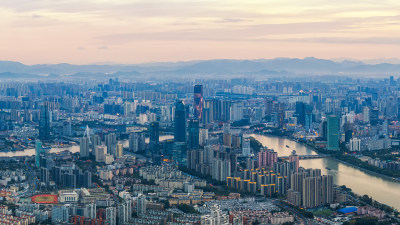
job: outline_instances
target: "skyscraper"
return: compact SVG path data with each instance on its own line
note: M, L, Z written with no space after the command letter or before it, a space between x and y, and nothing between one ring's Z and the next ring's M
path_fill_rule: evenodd
M89 157L89 139L85 137L84 137L80 139L80 157Z
M199 120L197 119L193 119L189 120L188 130L189 136L188 145L188 149L198 149L199 147Z
M159 123L157 122L152 122L151 124L150 122L149 133L149 141L150 149L153 153L154 152L159 150Z
M186 142L186 111L185 104L181 101L177 101L175 105L175 111L174 130L174 140L177 142Z
M299 166L299 156L297 155L295 150L293 150L291 155L289 157L289 162L294 162L295 164L295 171L298 172Z
M139 132L134 132L130 133L129 138L129 150L133 152L144 151L145 149L145 133L142 131L137 131Z
M110 133L106 135L105 136L105 143L107 147L107 151L109 152L105 152L105 154L107 153L114 156L117 154L115 154L116 150L117 138L115 133Z
M340 124L339 117L338 117L334 115L329 115L327 118L327 150L339 150L339 132Z
M50 138L50 121L49 108L48 104L44 103L46 104L41 105L40 111L39 130L39 139L43 141L44 140L49 140Z
M203 108L203 86L201 85L195 85L194 88L194 117L198 119L199 119L200 122L202 118Z
M304 127L305 123L306 106L307 105L303 102L296 102L296 109L295 114L297 118L297 122L299 125L303 125Z
M38 141L36 141L35 146L35 159L36 167L38 167L39 169L40 165L40 155L42 152L42 142Z

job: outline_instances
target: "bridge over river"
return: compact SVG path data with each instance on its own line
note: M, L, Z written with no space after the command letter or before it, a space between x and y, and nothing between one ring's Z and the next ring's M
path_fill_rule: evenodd
M331 156L327 154L319 154L317 155L299 155L299 158L302 159L313 159L324 158L328 158ZM288 156L282 156L277 158L281 159L287 159L290 157Z

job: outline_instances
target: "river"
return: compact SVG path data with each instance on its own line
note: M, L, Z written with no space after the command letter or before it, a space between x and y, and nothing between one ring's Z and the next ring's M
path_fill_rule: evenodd
M392 206L398 210L400 210L400 183L391 179L370 173L342 163L332 158L323 158L319 159L314 159L300 160L300 166L306 168L316 168L321 169L322 174L329 174L333 175L334 183L340 185L345 185L353 190L353 192L362 195L366 194L380 202ZM252 136L266 147L274 149L278 154L278 156L289 156L294 149L298 155L313 155L317 154L313 149L309 147L286 138L253 134ZM326 167L332 169L327 171ZM286 147L287 144L289 148Z
M0 152L0 157L8 157L27 156L31 156L35 155L35 149L31 148L22 151L4 152ZM47 151L50 153L56 153L61 152L67 150L73 153L79 152L80 148L78 144L74 144L70 145L66 145L65 147L54 147ZM173 139L173 135L160 135L159 140L162 141L168 139ZM129 148L129 141L127 140L122 140L118 143L122 143L125 148ZM149 142L149 138L146 138L145 142L147 143Z

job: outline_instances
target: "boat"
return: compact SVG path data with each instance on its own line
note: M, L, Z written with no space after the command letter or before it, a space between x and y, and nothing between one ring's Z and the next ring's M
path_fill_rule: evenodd
M333 170L331 168L327 167L325 168L328 170Z

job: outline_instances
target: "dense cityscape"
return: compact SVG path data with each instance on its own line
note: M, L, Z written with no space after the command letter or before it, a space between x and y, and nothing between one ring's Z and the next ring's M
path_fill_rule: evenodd
M141 224L167 225L190 224L198 225L315 224L399 224L400 174L400 80L390 76L383 78L360 78L337 76L312 78L280 77L261 79L242 77L227 79L196 79L136 81L114 78L82 81L70 79L62 80L18 81L8 80L0 83L0 194L0 223L24 225L33 224L51 224L108 225Z

